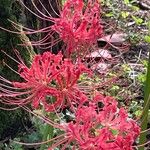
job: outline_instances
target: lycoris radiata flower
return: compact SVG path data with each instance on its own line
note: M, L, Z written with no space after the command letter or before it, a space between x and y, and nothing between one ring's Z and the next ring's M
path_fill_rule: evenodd
M44 34L40 37L43 37L38 41L24 41L26 42L22 44L24 45L33 45L37 46L41 49L49 50L53 48L52 47L56 45L62 41L64 42L64 44L61 49L64 53L65 56L69 57L73 53L77 54L79 58L79 56L83 56L93 49L95 44L97 43L97 39L101 37L103 32L101 23L100 14L101 11L100 6L98 0L89 0L85 3L84 0L67 0L58 13L53 9L52 9L56 15L55 16L57 17L50 15L50 11L47 16L42 12L40 12L40 11L34 2L32 0L33 8L36 10L37 14L33 11L35 10L31 10L21 1L20 1L24 7L39 19L50 23L51 24L38 30L31 29L24 27L21 26L22 30L22 31L19 32L15 31L11 31L7 29L0 27L1 28L10 32L16 33L19 34L35 34L39 33ZM11 20L12 23L17 29L20 28L20 25L15 23ZM47 12L49 11L43 6L43 9ZM55 34L57 33L58 35Z
M48 150L51 150L57 147L61 146L63 150L69 148L72 144L72 149L77 150L130 150L134 150L133 146L134 142L140 133L140 128L137 123L133 119L129 118L127 113L125 109L121 107L122 108L117 107L118 103L114 98L110 97L105 97L101 95L97 95L93 100L88 100L84 105L77 107L74 118L69 122L62 124L65 135L63 140L61 141L58 140L55 144L51 146Z
M35 55L30 67L26 66L24 63L20 63L19 66L18 73L23 80L22 82L9 81L1 77L1 81L6 82L1 84L1 90L0 88L2 100L6 103L20 105L26 104L31 102L34 108L38 108L38 107L40 103L44 106L46 111L54 111L55 109L62 108L66 106L71 106L73 109L73 102L76 104L82 104L87 98L82 91L80 91L77 85L78 80L81 74L86 73L90 73L89 69L85 67L82 63L77 64L79 65L74 65L71 61L71 60L67 58L63 59L63 57L61 53L60 53L56 55L49 52L46 52L42 54L44 55ZM5 83L10 85L6 86L5 87ZM82 96L82 99L79 97Z

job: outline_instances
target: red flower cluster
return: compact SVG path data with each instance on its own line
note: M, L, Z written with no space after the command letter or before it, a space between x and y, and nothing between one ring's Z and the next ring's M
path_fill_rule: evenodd
M70 58L63 58L63 54L59 53L56 55L46 51L43 55L35 55L32 63L30 67L26 66L22 60L19 64L19 68L18 73L23 80L22 82L12 82L7 80L0 76L0 92L1 102L14 105L24 105L32 102L33 108L37 108L43 104L45 111L50 112L59 116L58 110L69 106L74 118L71 122L67 121L59 126L55 121L55 119L49 118L51 119L44 118L43 120L47 122L49 121L51 126L58 127L66 133L61 136L55 137L49 150L51 150L59 146L64 150L69 145L74 150L78 149L81 150L133 150L132 145L140 133L140 129L136 122L128 117L127 113L123 108L119 108L116 100L111 97L100 95L95 96L93 100L89 100L85 93L78 88L78 80L83 73L91 74L91 73L87 67L79 61L76 61L74 65ZM62 40L66 43L66 55L69 56L75 51L74 55L79 53L83 54L95 44L97 40L102 34L102 27L100 24L100 8L98 0L87 0L86 2L83 0L67 0L60 14L60 18L46 17L44 14L46 21L53 21L53 25L37 31L25 32L28 34L43 32L48 34L44 38L37 42L32 42L33 45L44 45L55 44L61 41L56 39L54 41L48 42L50 37L52 40L54 32L57 32ZM81 59L77 55L77 60ZM50 45L51 48L54 45Z
M97 39L101 37L102 35L102 27L100 23L100 5L98 1L96 0L88 0L87 3L83 2L83 0L68 0L65 4L60 14L60 18L56 19L55 18L55 23L52 27L53 30L57 32L66 44L67 46L67 48L66 48L69 55L74 51L80 52L81 51L83 52L88 49L95 43L96 43Z
M76 149L87 150L133 150L132 146L135 140L139 134L140 133L140 129L136 123L136 122L129 118L128 117L127 112L122 108L119 109L117 106L117 103L113 98L109 97L104 97L101 95L94 98L94 104L93 102L89 102L87 106L87 104L82 106L77 109L74 121L67 124L66 129L67 135L68 133L69 138L72 142L76 143Z
M39 106L40 102L44 105L46 111L53 111L58 108L70 105L72 108L73 106L73 102L78 103L82 103L87 99L85 95L80 91L77 85L77 82L79 78L82 73L89 73L89 70L81 63L80 62L77 66L73 64L70 59L64 59L63 61L63 57L60 53L56 55L52 54L50 52L46 52L42 55L35 55L35 56L32 63L30 67L28 67L24 64L23 63L19 65L19 69L18 72L20 75L24 80L24 82L10 82L10 83L13 87L17 89L17 91L10 90L2 89L2 94L1 94L4 98L5 102L7 97L11 97L15 99L6 102L13 104L25 104L30 102L31 101L34 108L36 108ZM81 96L84 98L80 99L80 97ZM23 96L25 97L23 100Z

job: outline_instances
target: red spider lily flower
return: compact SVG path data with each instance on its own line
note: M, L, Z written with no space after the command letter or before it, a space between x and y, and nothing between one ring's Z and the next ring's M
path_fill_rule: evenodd
M56 31L67 45L67 51L69 55L74 51L81 52L81 51L85 52L85 50L88 50L92 45L96 43L97 39L102 36L102 27L100 23L100 6L98 1L96 0L88 0L87 3L84 3L83 0L68 0L65 4L60 14L60 18L59 18L55 20L55 24L52 27L52 29Z
M136 122L128 117L127 112L122 108L118 109L117 104L113 98L109 97L103 97L104 99L101 99L98 101L103 103L103 106L98 106L97 103L89 102L89 104L83 105L77 109L75 117L74 122L67 123L66 127L66 131L72 142L76 144L76 149L87 150L133 150L132 146L134 142L138 136L140 132L140 129ZM100 97L102 98L102 96L98 96Z
M53 111L56 109L64 107L69 105L73 108L74 103L75 104L82 104L87 98L82 91L80 91L77 85L77 82L79 78L82 73L87 72L88 74L89 70L82 64L74 65L71 61L70 59L63 59L63 57L60 53L56 55L49 53L51 52L46 52L42 54L44 55L35 55L35 56L32 63L30 67L27 67L23 62L19 64L19 68L18 73L24 80L23 82L11 82L1 77L0 79L10 85L8 86L4 84L0 84L1 97L3 97L3 101L6 103L23 105L24 104L28 104L26 103L32 102L33 107L36 108L38 107L40 103L44 106L46 111ZM82 99L79 97L82 96Z
M62 107L66 107L69 105L73 110L73 105L82 105L86 100L87 102L87 97L84 93L84 92L80 90L77 84L79 78L82 73L86 73L91 74L90 70L85 67L82 63L79 63L76 65L73 64L70 59L64 59L63 63L59 67L60 71L55 77L53 80L55 83L55 89L59 92L59 96L57 96L57 99L59 99L61 103L58 104L57 107L59 106L60 108L60 105L62 109ZM54 108L47 106L47 111L52 111ZM57 100L56 101L57 103Z
M58 43L63 40L66 46L63 46L66 55L71 56L69 55L73 52L84 53L92 47L96 43L98 38L102 37L102 26L100 23L100 5L98 1L99 0L89 0L85 3L84 0L67 0L66 2L58 14L55 13L57 17L52 17L46 8L46 7L42 6L48 14L49 15L46 15L40 11L34 2L32 0L32 3L34 7L32 8L36 9L37 14L32 10L31 10L21 1L22 5L33 14L44 22L49 22L53 25L50 25L44 28L37 30L35 30L24 27L23 28L24 31L18 32L8 30L1 27L0 28L10 32L22 34L33 34L40 33L44 34L43 38L38 41L26 41L26 45L31 45L39 46L40 49L44 49L48 50ZM11 21L13 25L17 28L21 26ZM59 38L56 38L55 32L59 34ZM49 3L51 8L53 7L52 6L50 2Z

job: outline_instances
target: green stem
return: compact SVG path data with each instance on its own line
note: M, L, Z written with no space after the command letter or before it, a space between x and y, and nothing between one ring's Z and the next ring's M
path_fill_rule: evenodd
M53 138L53 133L54 129L53 126L49 125L50 124L46 124L44 130L42 134L43 134L43 136L42 141L46 141ZM40 150L45 150L46 148L46 146L48 146L52 145L52 142L48 143L50 144L45 144L41 145ZM52 120L54 116L54 115L55 114L51 114L49 115Z
M143 113L142 117L141 130L143 131L147 129L148 119L148 113L150 105L150 53L149 55L148 65L147 72L147 78L146 80L144 92L145 92L144 95L144 100ZM145 143L146 142L146 138L147 132L143 132L145 133L141 133L140 136L139 145L141 145ZM140 150L144 150L144 146L142 146L138 149Z

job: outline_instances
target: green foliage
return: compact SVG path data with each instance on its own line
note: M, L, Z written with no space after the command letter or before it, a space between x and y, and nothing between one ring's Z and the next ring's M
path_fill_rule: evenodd
M143 84L145 83L146 79L146 75L144 73L140 73L137 77L138 81Z
M124 0L124 2L125 4L129 4L131 2L128 0Z
M111 20L114 22L116 22L115 28L118 28L114 30L120 30L120 29L124 32L128 34L128 38L131 43L135 44L140 42L148 42L149 40L149 34L141 30L141 32L137 32L137 29L143 27L146 29L148 29L149 19L148 17L144 17L143 19L143 16L139 7L135 3L135 1L125 0L122 1L118 0L103 0L102 2L102 6L104 6L104 10L103 17L106 18L108 19L106 20ZM143 34L140 33L144 32L143 33Z
M121 15L124 19L128 17L130 13L126 11L122 11L121 14Z
M150 36L148 35L147 35L144 37L145 41L145 42L150 43Z
M34 131L29 134L24 135L22 138L22 140L28 143L33 143L41 141L41 135L38 131Z
M140 18L133 15L132 16L133 19L137 25L141 25L143 23L143 19Z
M17 144L12 141L11 140L9 144L4 143L6 144L1 144L0 147L2 150L24 150L22 147L22 145ZM16 141L20 141L21 140L17 138L13 139Z
M111 88L110 89L111 95L114 96L119 92L120 88L119 86L114 84L114 86L113 84Z

